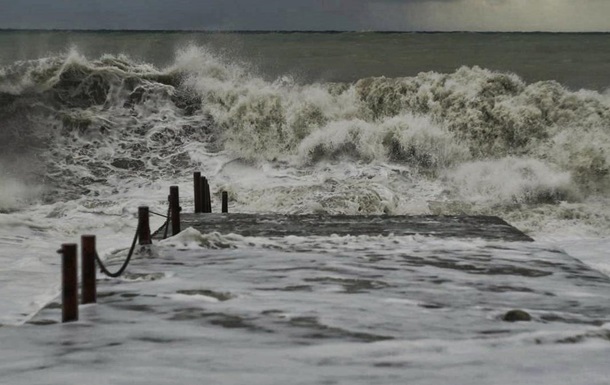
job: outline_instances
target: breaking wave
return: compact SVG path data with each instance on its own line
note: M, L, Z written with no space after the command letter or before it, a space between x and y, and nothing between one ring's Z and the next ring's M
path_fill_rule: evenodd
M112 194L125 178L181 178L213 157L237 162L260 173L268 171L289 175L292 182L255 189L225 175L218 178L246 210L270 210L294 212L395 213L462 211L476 213L499 207L516 213L522 205L555 205L576 204L607 197L610 185L610 95L586 90L572 92L553 80L527 84L516 75L466 66L447 74L429 72L405 78L366 78L353 83L298 84L287 76L268 82L244 65L232 63L202 47L190 46L178 52L172 66L162 69L126 57L106 55L91 61L74 50L64 55L17 63L0 69L0 164L14 164L14 159L28 159L28 171L20 174L21 183L39 183L45 201ZM262 196L271 197L272 203L263 203Z

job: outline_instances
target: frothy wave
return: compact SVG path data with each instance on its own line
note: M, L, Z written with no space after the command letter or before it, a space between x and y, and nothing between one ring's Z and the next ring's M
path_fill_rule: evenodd
M46 188L46 200L111 195L126 178L184 178L193 168L206 167L233 193L245 212L258 210L393 213L429 212L456 205L435 203L458 202L466 212L478 212L487 208L584 202L593 197L607 197L610 185L610 95L591 91L571 92L555 82L524 83L517 75L468 66L447 74L430 72L403 78L366 78L350 84L298 84L287 77L267 82L244 66L229 62L205 48L192 46L179 51L172 66L162 69L121 56L106 55L93 61L73 51L65 55L19 63L0 69L0 105L2 162L26 153L36 155L35 179ZM271 164L270 175L289 175L292 179L262 187L231 179L234 175L206 165L219 164L237 158L254 165ZM272 200L263 204L262 197Z

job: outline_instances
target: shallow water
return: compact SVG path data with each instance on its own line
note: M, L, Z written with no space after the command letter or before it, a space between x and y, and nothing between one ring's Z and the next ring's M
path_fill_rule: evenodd
M1 359L0 378L9 383L56 383L93 376L115 383L199 383L203 380L224 383L295 383L438 383L448 379L476 384L505 383L512 377L542 383L565 384L587 378L587 383L602 384L610 373L602 357L610 351L610 303L607 298L610 279L561 252L536 243L469 241L428 237L355 237L261 238L225 237L223 248L203 248L209 237L191 229L148 250L142 250L121 280L100 280L98 305L81 306L81 320L72 324L59 324L61 310L53 303L22 327L1 328L2 339L14 348ZM533 319L528 322L503 322L504 313L515 308L527 311Z

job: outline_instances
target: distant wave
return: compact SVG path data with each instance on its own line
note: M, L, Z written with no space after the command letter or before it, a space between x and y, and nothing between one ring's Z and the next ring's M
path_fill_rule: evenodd
M467 66L446 74L429 72L406 78L366 78L353 83L298 84L287 76L271 82L251 74L243 67L226 61L202 47L190 46L178 54L172 66L162 69L121 56L105 55L93 61L73 52L66 55L16 63L0 69L0 146L5 157L33 152L41 167L37 178L44 178L49 199L76 197L88 193L91 183L104 184L110 176L127 177L135 175L172 175L176 168L187 169L195 164L189 145L201 142L209 152L225 151L238 158L254 161L284 162L298 168L346 160L362 164L381 162L407 167L422 178L441 180L465 201L477 197L502 203L542 203L581 199L594 194L607 194L610 183L610 96L589 90L573 92L552 81L527 84L516 75Z

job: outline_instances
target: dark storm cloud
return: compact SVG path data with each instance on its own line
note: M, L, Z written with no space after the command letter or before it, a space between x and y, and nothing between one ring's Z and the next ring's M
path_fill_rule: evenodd
M431 30L459 29L470 30L610 30L610 23L605 16L610 14L610 1L604 0L364 0L145 0L0 0L0 28L117 29L172 29L287 30L388 30Z

